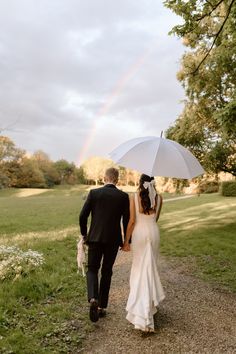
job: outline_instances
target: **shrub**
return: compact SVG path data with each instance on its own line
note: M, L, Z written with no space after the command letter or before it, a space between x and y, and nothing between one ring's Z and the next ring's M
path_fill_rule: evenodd
M214 193L219 191L219 183L216 181L205 181L207 180L200 182L199 187L199 192L202 193Z
M221 187L221 194L224 196L236 196L236 181L224 181L226 182L222 182Z

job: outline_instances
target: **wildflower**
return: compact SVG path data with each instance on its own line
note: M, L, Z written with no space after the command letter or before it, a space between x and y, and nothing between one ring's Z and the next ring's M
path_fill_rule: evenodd
M14 281L23 275L25 276L27 275L36 268L41 266L44 262L44 258L43 255L36 251L30 250L23 252L19 247L15 246L8 246L0 245L0 280L13 279Z

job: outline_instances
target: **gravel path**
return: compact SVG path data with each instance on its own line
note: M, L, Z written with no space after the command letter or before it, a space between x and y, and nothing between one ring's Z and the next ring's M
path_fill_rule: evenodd
M78 352L85 354L103 353L112 354L120 353L129 354L136 354L193 353L236 353L236 298L234 294L215 289L206 283L192 276L188 276L182 265L177 266L173 263L162 258L160 266L160 273L166 296L155 317L156 333L152 334L144 334L140 331L134 330L132 325L125 319L126 314L125 309L129 288L129 275L131 263L131 254L119 252L114 268L108 313L106 318L101 319L96 323L92 325L93 329L84 342L83 350Z

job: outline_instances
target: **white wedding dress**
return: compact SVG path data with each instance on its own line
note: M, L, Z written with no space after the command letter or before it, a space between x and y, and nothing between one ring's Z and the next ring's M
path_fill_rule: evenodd
M131 249L133 254L133 258L130 277L130 291L126 308L127 312L126 319L132 323L135 327L135 329L139 329L143 331L154 331L154 322L153 315L157 312L156 308L165 297L158 272L158 267L157 265L159 249L159 243L160 239L158 226L156 222L156 213L148 215L139 212L138 196L136 192L134 196L135 203L136 219L132 237ZM157 195L157 212L160 206L160 197Z

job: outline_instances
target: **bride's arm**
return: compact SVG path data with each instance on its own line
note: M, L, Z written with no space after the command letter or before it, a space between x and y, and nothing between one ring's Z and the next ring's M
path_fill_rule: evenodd
M157 209L156 221L158 221L162 207L162 204L163 200L161 195L157 196L160 198L160 203L158 211Z
M124 250L129 250L129 242L130 238L131 238L135 223L135 209L134 196L130 196L130 216L127 228L125 237L124 244L122 248Z

